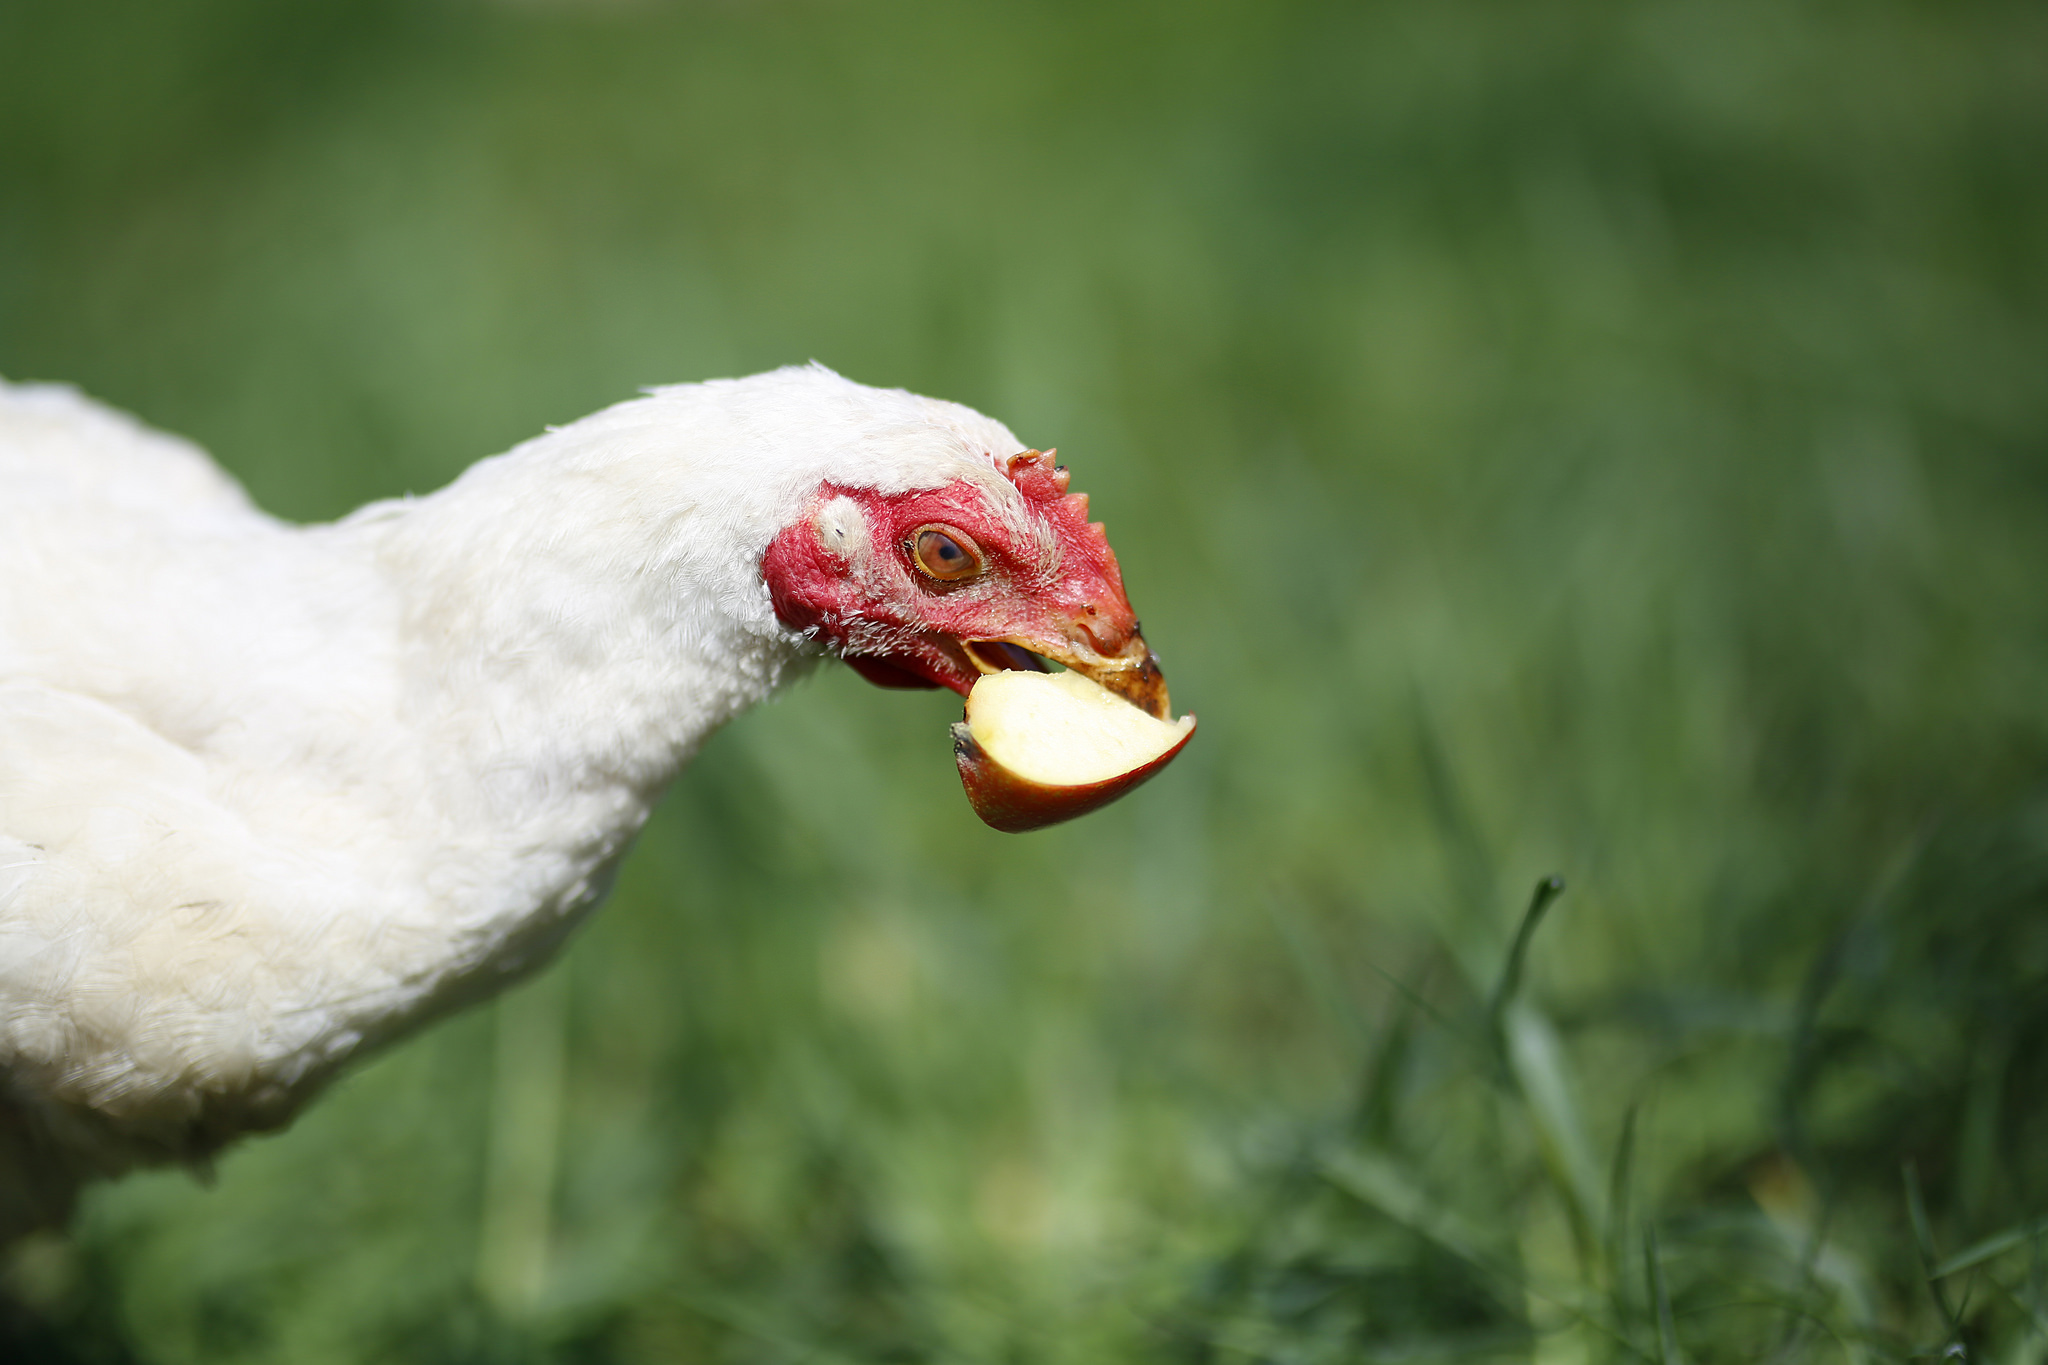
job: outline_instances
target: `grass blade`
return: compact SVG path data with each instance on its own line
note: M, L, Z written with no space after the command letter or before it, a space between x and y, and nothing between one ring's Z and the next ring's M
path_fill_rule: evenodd
M1985 1263L2019 1247L2036 1241L2048 1233L2048 1219L2037 1219L2017 1227L2008 1229L1985 1239L1936 1263L1929 1273L1933 1278L1940 1279Z
M1960 1332L1959 1315L1949 1302L1936 1274L1937 1260L1929 1222L1915 1163L1908 1161L1902 1170L1910 1224L1923 1273L1929 1290L1951 1340Z
M1626 1111L1609 1174L1605 1255L1610 1274L1609 1286L1610 1298L1617 1320L1627 1324L1633 1317L1627 1283L1629 1212L1633 1173L1638 1107L1632 1103Z
M1489 999L1487 1014L1489 1036L1494 1039L1498 1051L1505 1059L1506 1049L1503 1027L1506 1010L1519 989L1529 948L1535 931L1549 908L1566 888L1562 878L1552 874L1538 882L1515 936L1501 974Z
M1674 1317L1662 1265L1661 1254L1654 1224L1645 1223L1643 1237L1646 1278L1656 1319L1656 1340L1658 1365L1681 1365L1683 1358L1676 1337Z

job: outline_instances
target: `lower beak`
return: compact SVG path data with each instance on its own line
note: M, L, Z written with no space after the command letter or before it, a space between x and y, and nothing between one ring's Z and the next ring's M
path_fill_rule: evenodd
M1009 647L1038 653L1082 674L1104 688L1159 719L1172 720L1168 689L1159 662L1140 634L1134 631L1123 649L1113 655L1103 655L1084 645L1014 637L1000 641L963 641L968 658L984 673L1018 665Z

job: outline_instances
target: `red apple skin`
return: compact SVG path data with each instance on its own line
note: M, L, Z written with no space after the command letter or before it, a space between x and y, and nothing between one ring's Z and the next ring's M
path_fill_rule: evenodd
M1195 730L1193 723L1175 745L1141 766L1098 782L1067 785L1048 784L1025 778L985 753L964 721L951 726L956 760L966 795L979 818L998 831L1018 833L1041 828L1081 816L1117 800L1156 774L1183 749Z

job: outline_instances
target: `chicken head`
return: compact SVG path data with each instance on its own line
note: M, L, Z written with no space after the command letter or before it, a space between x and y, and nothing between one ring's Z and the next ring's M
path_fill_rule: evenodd
M1069 475L1050 452L1030 450L1005 457L990 456L988 474L900 492L822 484L801 517L773 539L762 564L777 618L793 629L810 632L870 681L888 687L946 687L966 696L981 675L1005 669L1042 669L1041 656L1077 671L1159 718L1171 715L1165 681L1126 595L1116 557L1101 524L1089 522L1087 495L1068 492Z

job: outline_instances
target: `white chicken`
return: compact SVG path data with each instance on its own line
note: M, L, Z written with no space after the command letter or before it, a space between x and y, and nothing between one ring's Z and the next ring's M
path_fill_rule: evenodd
M597 901L652 803L710 732L829 654L883 685L968 688L982 672L1051 656L1164 716L1165 689L1128 604L1114 555L1061 470L993 420L951 403L861 386L814 366L650 392L479 463L439 493L373 504L334 524L296 527L266 516L201 451L61 387L0 385L0 1237L64 1217L80 1181L150 1163L201 1162L240 1134L281 1126L347 1062L534 969Z

